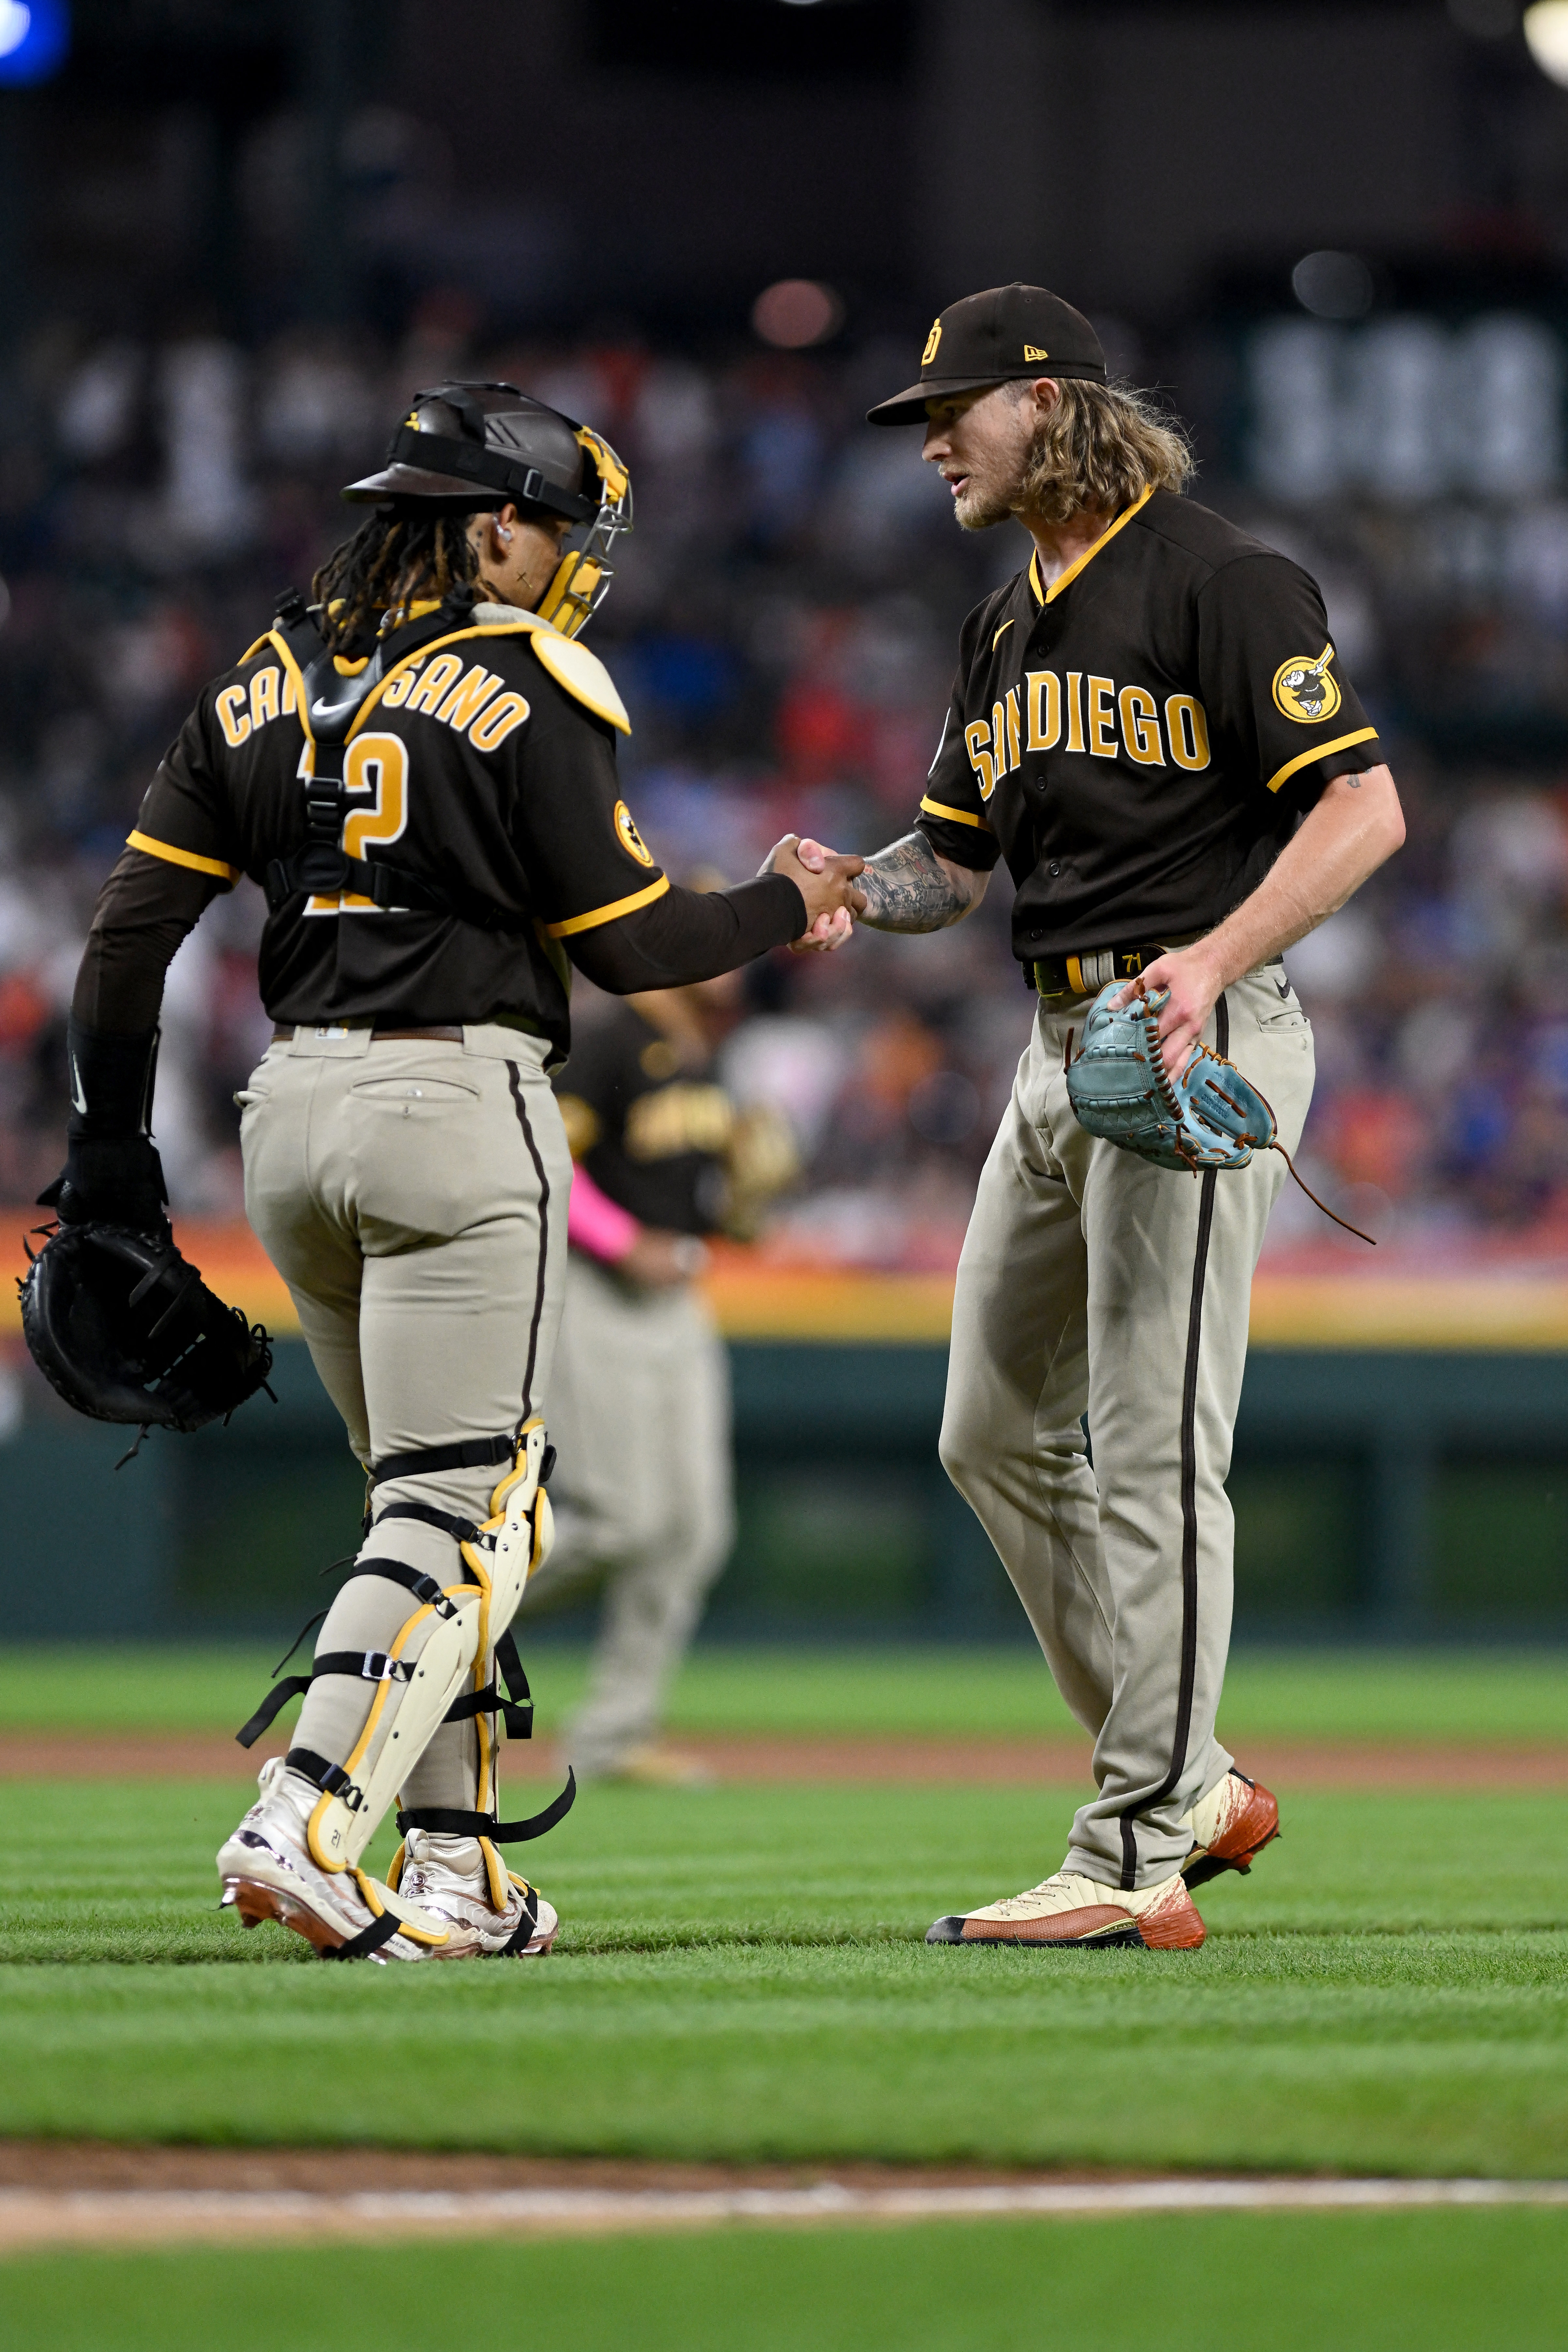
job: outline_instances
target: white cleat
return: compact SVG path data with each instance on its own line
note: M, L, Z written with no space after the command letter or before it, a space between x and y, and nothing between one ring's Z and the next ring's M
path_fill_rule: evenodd
M506 1893L500 1908L493 1898L492 1879L478 1839L409 1830L396 1892L448 1927L448 1939L428 1954L433 1958L541 1956L549 1951L559 1927L555 1908L527 1883L496 1865L495 1879Z
M936 1921L925 1937L927 1944L1011 1944L1040 1947L1196 1948L1205 1941L1205 1927L1179 1873L1153 1886L1134 1892L1113 1888L1076 1874L1060 1872L1026 1892L964 1915L948 1915Z
M281 1757L266 1762L259 1776L260 1797L217 1853L217 1868L224 1886L220 1907L235 1906L245 1927L273 1919L304 1937L322 1958L369 1957L379 1962L430 1958L431 1937L392 1931L370 1949L361 1941L380 1927L387 1910L383 1891L365 1873L323 1871L310 1853L306 1832L321 1793L304 1777L288 1769Z

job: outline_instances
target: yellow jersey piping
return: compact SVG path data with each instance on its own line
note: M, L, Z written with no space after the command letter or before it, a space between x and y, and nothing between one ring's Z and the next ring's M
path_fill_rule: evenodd
M127 837L128 845L178 866L216 877L231 883L238 880L242 868L164 844L134 829Z
M1070 585L1105 546L1142 509L1153 493L1152 484L1046 590L1042 587L1039 566L1038 547L1030 563L1030 583L1038 602L1043 604L1051 603Z
M468 638L527 633L531 616L520 616L516 623L477 625L437 638L406 656L380 679L361 703L344 740L350 741L358 734L386 688L411 663L419 662L440 648ZM303 679L299 666L276 631L257 644L271 642L296 682L298 716L308 740L314 742L308 719Z
M991 642L991 649L994 651L1001 635L1009 627L1013 625L1015 615L1010 617L1002 623L994 634Z
M661 875L657 880L644 888L590 912L545 927L548 938L561 939L605 924L648 905L668 891L671 887L667 877Z
M988 821L978 814L958 810L936 802L926 795L920 803L921 811L941 818L988 831L991 830Z
M1307 765L1335 751L1365 741L1377 740L1377 731L1375 727L1368 726L1303 751L1286 763L1268 781L1266 788L1270 792L1277 791L1290 777Z
M309 725L307 697L301 669L297 660L278 633L269 632L269 638L257 643L270 642L277 652L287 672L292 676L296 690L296 711L307 740L313 745L315 740Z
M421 662L444 647L472 638L528 633L528 623L534 616L520 616L517 623L476 625L437 638L406 656L382 677L363 699L344 740L351 741L365 723L379 699L392 681L413 662Z

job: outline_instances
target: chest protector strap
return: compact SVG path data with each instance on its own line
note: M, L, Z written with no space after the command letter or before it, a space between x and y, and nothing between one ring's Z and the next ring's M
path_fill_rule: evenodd
M430 913L497 932L526 931L530 920L466 893L457 896L431 877L397 866L350 856L340 845L346 819L357 804L343 782L344 754L355 718L367 695L391 670L436 639L463 625L472 606L472 592L465 589L448 597L440 610L402 628L381 642L358 677L341 677L309 608L294 590L277 606L276 632L301 672L305 720L313 746L312 773L304 781L307 841L287 856L270 861L263 884L269 912L276 914L298 897L357 895L385 911Z

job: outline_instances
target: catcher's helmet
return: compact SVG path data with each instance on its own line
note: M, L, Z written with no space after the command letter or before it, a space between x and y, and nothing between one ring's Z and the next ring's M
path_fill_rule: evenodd
M341 494L349 501L464 514L496 510L509 501L528 520L564 519L572 526L558 569L537 610L566 636L578 635L607 591L613 572L607 558L615 536L632 526L631 486L626 467L601 437L508 383L451 382L418 393L392 440L383 469L348 486Z
M267 1333L217 1297L177 1250L167 1225L154 1234L99 1223L60 1226L35 1258L20 1287L23 1330L31 1355L59 1394L75 1409L96 1419L192 1432L230 1413L266 1382L273 1360Z

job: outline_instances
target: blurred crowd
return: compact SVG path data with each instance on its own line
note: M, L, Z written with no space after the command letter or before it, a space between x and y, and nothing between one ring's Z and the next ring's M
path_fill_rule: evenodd
M394 348L294 336L256 352L198 337L151 348L60 326L27 351L0 467L0 1200L28 1202L60 1163L64 1015L89 912L154 767L204 679L233 660L354 520L335 491L375 461L411 391L453 373L516 382L606 433L632 467L637 522L593 635L634 717L622 761L636 821L673 874L742 878L786 829L867 851L907 828L938 736L962 614L1023 558L1017 530L960 535L913 435L865 431L863 407L910 373L902 346L822 356L754 350L696 359L615 341L572 349L486 343L463 300L430 299ZM1322 577L1345 665L1383 728L1411 818L1404 856L1290 960L1317 1032L1319 1087L1301 1171L1380 1238L1512 1247L1568 1226L1568 784L1556 767L1463 763L1423 736L1407 641L1433 653L1431 609L1382 592L1372 533L1207 458L1197 492L1301 558ZM764 1244L776 1253L911 1267L950 1264L1032 1013L1009 944L1005 872L976 919L950 932L905 940L862 934L832 958L777 956L752 970L725 1061L733 1091L788 1114L806 1168ZM260 894L247 883L214 906L171 972L155 1123L176 1208L222 1217L241 1205L233 1096L267 1041L253 983ZM1512 697L1552 700L1568 646L1568 562L1509 573L1505 604L1453 592L1454 642L1493 647ZM1318 1234L1322 1221L1296 1195L1275 1221L1279 1247Z

